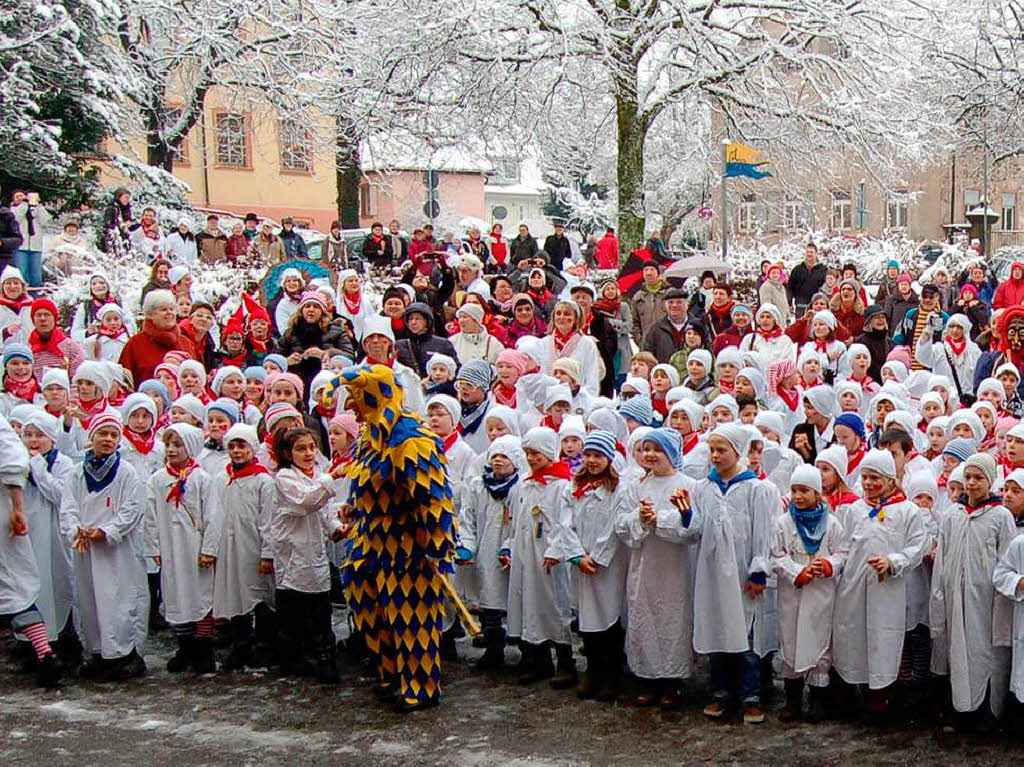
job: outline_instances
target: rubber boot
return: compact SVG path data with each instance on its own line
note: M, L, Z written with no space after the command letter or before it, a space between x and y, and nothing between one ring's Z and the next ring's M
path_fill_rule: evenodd
M524 641L519 640L518 644L521 655L520 660L516 668L520 684L527 684L533 681L532 675L534 660L537 654L536 647Z
M791 722L799 720L802 714L802 701L803 695L804 681L801 677L800 679L784 679L785 699L785 703L778 715L779 720L783 722Z
M302 643L293 641L285 634L279 634L278 651L278 657L280 661L281 672L295 676L311 676L314 670L305 653Z
M478 672L488 672L500 670L504 664L505 631L500 629L487 629L483 635L485 642L485 652L475 663L474 670Z
M601 662L604 667L602 671L602 683L595 696L598 701L605 702L614 702L618 697L621 691L621 685L623 665L623 651L624 633L619 625L605 632L605 641L603 645L604 655Z
M62 672L60 664L58 663L55 655L51 652L43 657L38 663L36 673L37 684L42 687L49 689L57 689L61 687L61 678Z
M555 670L551 655L550 648L546 645L532 645L532 660L529 672L519 678L519 683L525 685L552 678L555 674Z
M580 682L577 688L577 695L582 700L594 698L601 685L603 676L602 674L604 661L602 649L602 634L586 632L582 636L583 645L582 653L587 660L586 668L581 676Z
M555 647L558 661L556 672L551 680L550 684L553 689L567 689L577 684L578 680L578 675L571 644L556 644Z
M72 673L79 668L82 662L83 654L83 647L78 636L73 631L59 636L56 642L56 651L58 660L65 672Z
M808 723L817 724L825 719L825 710L826 688L810 686L808 696L808 712L805 719Z
M442 661L449 662L458 662L458 657L457 645L455 641L456 637L456 629L452 627L442 633L440 645L440 657Z
M143 676L146 670L145 662L134 648L128 655L113 661L108 665L105 676L105 680L114 682L125 681L134 678Z
M213 673L216 671L216 664L214 654L214 647L215 641L213 637L194 638L195 646L195 651L192 664L192 671L198 675Z
M184 635L180 634L176 636L177 644L177 650L173 656L167 661L166 670L170 673L179 673L187 671L193 662L193 658L195 653L195 637L191 635Z
M79 676L84 679L93 680L99 680L105 676L107 663L99 653L93 655L79 668Z
M316 650L317 675L321 684L337 684L341 681L336 661L336 650L333 638L327 637L318 640Z

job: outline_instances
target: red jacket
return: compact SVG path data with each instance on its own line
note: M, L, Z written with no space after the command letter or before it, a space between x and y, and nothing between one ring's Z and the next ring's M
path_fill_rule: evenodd
M617 238L614 234L607 233L595 244L594 256L598 269L617 269L619 265L619 246Z
M742 339L747 335L754 332L753 326L748 325L746 332L742 332L735 324L729 326L716 335L712 343L712 352L716 355L729 346L739 346Z
M168 352L177 350L185 352L194 359L196 358L195 350L190 340L181 333L180 329L176 326L171 330L158 330L150 320L145 320L140 331L130 338L120 354L119 363L132 373L136 388L144 381L152 378L155 367L161 363Z
M1011 277L997 287L993 299L992 308L997 309L1024 304L1024 262L1016 261L1012 263L1010 272ZM1016 279L1012 278L1013 270L1019 268L1022 272L1022 279Z

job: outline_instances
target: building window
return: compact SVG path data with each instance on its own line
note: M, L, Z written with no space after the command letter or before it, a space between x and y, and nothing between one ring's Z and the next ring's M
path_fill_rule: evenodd
M758 206L757 195L753 193L742 194L739 206L739 214L738 229L741 231L752 231L757 228L758 218Z
M1017 230L1016 211L1016 194L1004 194L1002 197L1002 208L1001 227L1003 231Z
M830 228L834 230L847 230L852 228L853 222L852 198L851 193L847 190L833 190L831 193L831 207Z
M807 200L799 195L787 193L783 203L783 228L788 230L801 229L807 227L809 223L807 214L808 204Z
M220 113L215 116L216 164L221 167L240 168L251 168L249 126L249 121L245 115L234 113Z
M363 217L369 217L374 216L377 212L377 190L372 184L360 184L360 212Z
M508 185L520 183L520 163L518 159L509 157L495 159L492 163L493 169L488 182L497 185Z
M282 170L293 172L311 173L313 169L312 164L312 138L309 130L296 120L284 119L279 122L279 134L280 162Z
M172 150L172 157L174 164L181 165L190 165L189 156L188 136L186 134L182 139L178 149ZM177 107L165 107L163 111L163 118L164 132L178 120L180 119L182 113L182 109Z
M889 194L886 205L886 217L885 219L887 228L906 228L908 224L908 195L906 191L893 192Z

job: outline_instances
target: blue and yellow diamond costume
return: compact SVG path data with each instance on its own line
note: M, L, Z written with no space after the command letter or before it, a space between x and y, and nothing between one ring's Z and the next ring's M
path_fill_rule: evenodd
M440 695L440 645L442 617L440 578L452 571L455 528L454 503L441 444L416 416L403 408L402 390L389 366L365 365L344 370L334 384L347 388L348 405L364 423L356 453L347 473L352 482L351 502L356 512L354 541L350 561L343 576L354 620L377 664L380 691L396 690L399 704L413 705L436 702Z

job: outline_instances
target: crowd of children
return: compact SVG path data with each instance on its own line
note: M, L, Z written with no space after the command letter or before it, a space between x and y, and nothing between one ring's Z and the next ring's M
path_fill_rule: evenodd
M423 321L431 312L411 286L389 288L379 315L353 272L317 295L315 312L296 286L280 297L319 323L327 306L344 326L361 328L347 356L334 347L276 355L273 338L252 337L252 326L289 307L259 307L249 295L221 332L236 345L201 361L173 349L154 362L152 377L134 382L120 365L129 327L102 278L71 328L91 351L74 370L37 366L33 345L12 335L3 345L3 392L0 396L0 502L12 534L0 537L0 606L43 685L56 685L71 670L90 680L124 680L144 673L147 634L169 627L177 644L166 670L199 673L267 666L333 683L339 679L332 611L342 605L353 532L350 466L381 429L349 412L339 372L357 362L390 367L407 411L420 415L444 454L456 518L453 584L483 624L475 670L494 674L506 664L506 645L515 644L519 684L549 683L606 703L620 699L626 670L639 682L638 706L678 707L686 681L706 659L710 676L710 719L737 711L748 724L764 721L777 676L784 687L783 722L858 713L870 719L943 717L956 726L991 728L1024 701L1024 435L1021 365L1024 361L1024 307L1009 307L986 329L995 339L984 353L972 339L972 321L923 302L877 352L875 312L858 335L846 331L816 294L803 318L789 325L776 305L720 307L724 286L704 281L680 323L667 314L676 347L639 350L608 396L600 387L608 372L589 333L593 293L584 274L571 273L566 295L551 298L551 330L473 357L492 320L476 302L463 317L459 352ZM439 651L446 662L458 656L459 622L449 603ZM478 274L458 275L463 301L476 292L489 313L498 303ZM711 352L705 328L727 319L715 336L738 339ZM372 629L356 622L365 647L379 654ZM684 299L666 290L665 304Z

